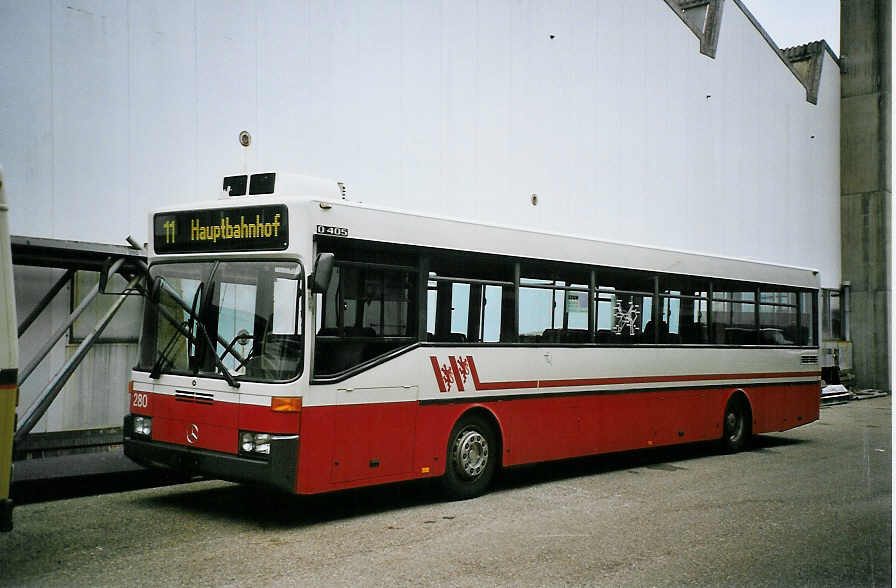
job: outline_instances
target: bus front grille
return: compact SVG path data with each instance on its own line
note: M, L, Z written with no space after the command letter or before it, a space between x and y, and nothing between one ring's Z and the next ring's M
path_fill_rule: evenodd
M214 395L211 393L184 391L179 390L175 392L175 400L181 402L185 402L209 405L214 404Z

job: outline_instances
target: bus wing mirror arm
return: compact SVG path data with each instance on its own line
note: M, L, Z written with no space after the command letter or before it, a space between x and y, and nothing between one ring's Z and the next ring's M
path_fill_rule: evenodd
M332 253L318 253L315 258L313 268L313 272L309 279L309 287L313 293L321 293L325 292L330 281L335 261L335 255Z
M120 258L108 257L104 262L99 272L98 283L98 290L101 294L120 295L142 295L141 287L139 283L135 288L120 288L116 287L111 284L112 276L122 268L126 261L126 258ZM144 283L148 283L148 271L145 264L139 264L135 267L128 267L122 275L128 280L139 274L144 274Z
M155 303L159 303L161 298L162 284L162 276L157 276L151 280L149 288L148 295L150 300Z

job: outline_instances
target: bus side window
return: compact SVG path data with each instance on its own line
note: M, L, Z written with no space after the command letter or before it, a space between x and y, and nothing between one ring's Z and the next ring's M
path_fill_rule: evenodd
M416 342L416 272L356 262L342 265L338 262L332 274L330 285L322 296L315 351L315 375L330 375L339 373L380 356L392 350Z
M713 282L713 290L711 304L711 320L713 336L713 343L717 344L738 346L747 345L756 345L759 341L756 319L757 311L755 286L748 284L725 282Z
M589 330L589 317L593 310L589 308L589 284L592 273L588 269L564 267L558 264L530 263L523 264L520 282L519 307L520 311L519 328L521 342L542 343L584 344L591 342L592 336Z
M760 287L759 321L760 343L764 345L784 346L797 345L801 337L798 312L797 291L783 288L767 287Z
M659 277L661 333L659 343L664 344L704 344L709 342L708 319L708 299L709 285L708 280L697 278L673 276Z
M427 341L461 344L466 343L497 342L501 340L502 318L504 312L502 274L507 272L506 267L491 261L485 256L477 256L459 261L453 258L435 257L427 285Z
M476 334L469 338L468 325L470 321L471 303L471 288L469 284L430 280L428 286L427 328L428 340L439 342L464 343L468 341L476 341Z
M653 319L654 301L654 279L652 275L640 271L601 267L597 269L597 310L596 325L598 342L617 344L657 343L657 330Z

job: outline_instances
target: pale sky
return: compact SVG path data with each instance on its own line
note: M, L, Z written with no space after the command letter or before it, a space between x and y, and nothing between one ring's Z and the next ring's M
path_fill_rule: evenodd
M788 47L822 39L826 40L835 53L839 56L840 24L840 0L742 0L743 4L747 7L780 48Z

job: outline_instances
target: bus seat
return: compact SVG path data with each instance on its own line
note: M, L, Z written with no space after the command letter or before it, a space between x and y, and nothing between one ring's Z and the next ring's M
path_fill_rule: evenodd
M341 339L339 340L318 340L316 344L314 370L315 375L327 375L339 373L353 366L363 362L367 343Z
M661 343L668 344L682 344L682 336L676 333L667 333L663 335L662 334Z
M645 326L643 331L640 336L640 342L645 343L655 343L656 326L653 320L649 320Z
M558 338L558 330L556 329L548 328L543 331L541 338L541 342L550 343L557 342Z
M376 337L378 336L375 330L371 327L345 327L345 333L346 337Z
M586 343L590 342L591 337L589 331L586 329L566 329L565 342L576 343Z
M546 329L542 334L541 342L552 343L586 343L590 342L590 336L587 329Z
M755 330L751 329L735 327L725 328L725 343L735 345L755 345L757 342L757 334Z

